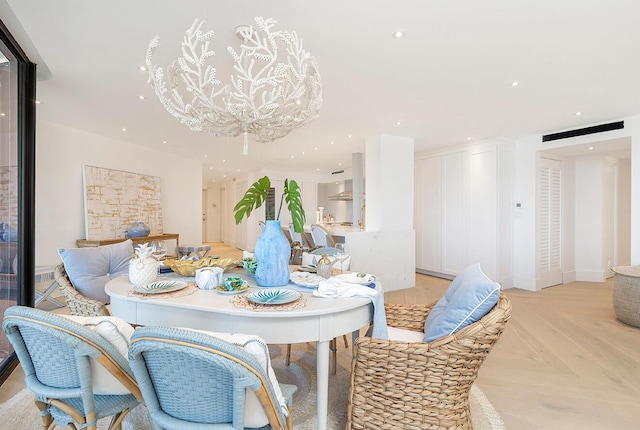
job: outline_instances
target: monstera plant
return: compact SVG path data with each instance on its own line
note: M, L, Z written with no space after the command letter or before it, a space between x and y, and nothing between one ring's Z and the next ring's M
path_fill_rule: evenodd
M264 176L252 184L238 203L234 207L236 225L239 224L245 216L249 217L252 211L259 208L267 200L269 191L271 187L271 182L268 176ZM291 214L294 230L299 233L303 232L305 220L305 214L302 203L300 189L296 181L285 179L284 184L284 189L277 214L276 220L279 220L283 204L286 200L287 207Z
M291 251L290 244L283 232L279 220L282 207L285 201L290 212L295 231L302 232L304 227L305 217L299 186L295 181L286 179L284 183L284 190L281 198L276 220L270 220L266 221L264 230L255 244L255 256L257 264L255 274L257 284L261 287L274 287L287 285L289 281L289 266ZM236 224L240 223L244 217L248 217L254 209L258 208L267 200L271 184L270 178L265 176L250 186L242 198L234 208Z

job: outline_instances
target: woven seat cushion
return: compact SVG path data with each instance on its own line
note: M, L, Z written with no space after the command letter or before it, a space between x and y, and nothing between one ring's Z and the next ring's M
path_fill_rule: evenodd
M119 276L128 275L129 263L134 253L132 241L127 240L120 243L95 247L71 248L66 249L60 248L58 252L64 264L65 269L73 286L83 295L106 304L109 303L109 297L105 292L104 287L108 281Z
M425 322L424 342L430 342L442 337L450 335L479 320L495 306L500 296L500 284L494 282L483 273L479 264L474 264L463 270L453 281L443 296L431 310Z
M135 329L123 320L119 318L111 316L104 316L86 317L61 314L60 316L67 318L92 330L98 333L108 341L122 354L125 359L128 359L128 352L130 344L130 339ZM130 394L131 392L125 387L105 368L97 362L92 360L91 365L93 388L95 394Z

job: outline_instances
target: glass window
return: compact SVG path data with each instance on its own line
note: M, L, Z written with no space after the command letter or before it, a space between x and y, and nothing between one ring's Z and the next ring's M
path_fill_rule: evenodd
M17 248L18 216L18 157L17 134L17 62L4 45L0 43L0 310L3 314L5 309L18 303L17 268L18 263ZM0 336L0 364L9 358L13 350L3 332Z

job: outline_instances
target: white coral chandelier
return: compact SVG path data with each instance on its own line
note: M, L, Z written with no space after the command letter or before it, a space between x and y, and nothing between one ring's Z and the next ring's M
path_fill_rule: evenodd
M146 63L149 73L149 81L166 110L193 131L204 131L215 135L232 136L244 135L244 154L248 154L248 134L254 135L257 141L268 142L285 136L294 129L305 125L317 117L322 103L322 84L316 61L302 46L302 42L294 31L276 31L272 29L276 21L255 17L257 30L250 26L236 27L236 33L242 41L240 53L230 47L226 48L233 59L235 74L231 76L231 84L222 85L216 74L216 69L206 61L216 53L209 49L209 41L214 35L213 30L203 33L201 29L204 22L197 19L186 32L182 45L182 56L166 68L167 82L165 82L163 68L152 65L152 57L159 44L159 36L151 40L146 56Z

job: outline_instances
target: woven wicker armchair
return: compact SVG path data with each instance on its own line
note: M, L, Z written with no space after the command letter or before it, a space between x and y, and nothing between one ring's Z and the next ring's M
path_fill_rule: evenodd
M472 429L469 405L469 392L481 365L500 336L511 314L511 303L502 293L497 305L479 321L466 327L453 335L446 336L429 343L416 343L360 337L356 342L352 366L351 387L349 399L347 429ZM425 319L435 303L428 305L385 305L388 326L423 332Z
M106 305L100 301L88 298L75 289L69 278L65 269L64 264L59 264L54 271L54 278L58 285L60 290L63 294L71 315L88 316L107 316L111 315Z

